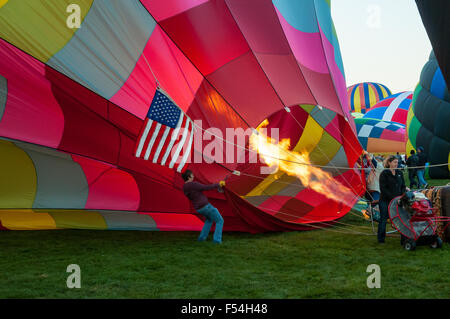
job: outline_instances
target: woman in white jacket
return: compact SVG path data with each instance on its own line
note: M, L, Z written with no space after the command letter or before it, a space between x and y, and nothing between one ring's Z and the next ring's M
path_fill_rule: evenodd
M370 194L371 199L372 203L378 203L380 196L380 188L379 181L380 175L384 169L383 161L382 157L374 157L373 154L368 153L366 154L369 158L369 159L373 166L370 171L367 178L367 190Z

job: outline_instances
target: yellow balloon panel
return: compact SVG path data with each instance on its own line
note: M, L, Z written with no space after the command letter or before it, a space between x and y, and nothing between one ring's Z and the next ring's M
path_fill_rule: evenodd
M293 151L301 153L304 152L310 153L315 149L317 145L320 141L322 137L324 130L317 122L313 117L309 116L305 125L303 132L305 132L301 136L298 142L294 148Z
M324 130L317 122L313 117L309 116L306 122L303 132L304 132L295 146L292 150L295 152L301 153L305 152L309 153L313 151L321 140ZM253 189L248 193L244 196L258 196L262 194L267 195L272 195L276 194L286 186L278 182L283 181L287 183L297 180L295 177L289 176L285 173L280 171L278 174L272 174L268 176L262 181Z
M312 152L310 152L309 156L311 163L318 165L327 165L333 158L337 153L341 147L341 144L332 137L331 135L324 131L319 142Z
M67 12L69 5L74 4L79 5L79 21L81 23L91 7L93 0L47 0L43 1L37 0L12 0L8 1L0 0L0 20L4 20L0 33L0 37L11 43L43 62L47 62L52 56L64 47L78 29L68 27L67 20L72 21L76 21L78 13L69 7L69 12Z
M299 181L298 177L289 175L287 173L283 173L281 175L278 179L274 180L273 179L271 184L267 186L262 195L268 195L272 196L275 195L279 195L286 187L291 186L295 183L299 183ZM300 187L292 186L299 191L300 191Z
M49 214L54 218L57 228L83 229L92 229L105 230L108 228L105 220L102 215L97 212L87 211L73 210L52 210Z
M406 153L409 157L410 153L410 151L413 150L415 150L411 143L409 139L408 138L406 145Z
M9 0L0 0L0 8L4 6L8 1Z
M27 154L12 143L4 140L0 140L0 164L0 209L5 209L14 208L23 209L32 208L33 203L36 195L37 184L36 171L33 163Z
M360 94L359 90L358 88L355 92L354 99L353 99L355 102L354 107L354 112L356 112L360 113L361 111Z
M377 98L376 98L374 90L373 90L369 88L369 97L370 105L365 107L367 108L375 104L376 104L377 100ZM385 94L385 92L382 93Z
M268 195L270 194L265 194L264 192L268 186L269 187L275 180L276 182L276 174L271 174L273 175L270 175L262 181L253 189L248 193L245 195L246 197L251 196L258 196L264 193L264 195Z
M31 210L0 210L0 221L2 225L6 228L10 230L35 230L52 229L56 229L56 225L54 219L47 213L41 213L35 212Z
M384 97L386 97L390 95L390 93L382 86L380 86L380 88ZM375 100L375 97L374 98Z
M408 136L408 140L409 138L409 132L410 124L414 115L413 107L411 107L408 111L407 115L406 128L406 133Z

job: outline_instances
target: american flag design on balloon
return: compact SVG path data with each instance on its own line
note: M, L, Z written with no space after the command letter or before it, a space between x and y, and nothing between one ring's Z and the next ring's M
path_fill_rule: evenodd
M181 110L162 88L158 87L153 98L136 145L135 156L156 163L173 168L180 172L189 158L191 152L193 140L194 124L190 118Z

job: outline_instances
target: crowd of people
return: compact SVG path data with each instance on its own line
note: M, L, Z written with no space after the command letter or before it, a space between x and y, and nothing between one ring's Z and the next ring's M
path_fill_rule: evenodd
M389 214L389 203L396 197L401 195L417 186L417 188L427 188L428 184L425 179L425 165L427 162L427 157L423 147L418 147L418 152L411 150L410 155L404 158L401 154L391 155L386 157L378 156L365 152L365 157L361 163L364 168L366 179L367 192L366 196L371 202L372 206L378 205L380 213L378 228L378 243L384 243L386 235L386 225ZM403 173L406 167L410 183L409 188L406 185Z

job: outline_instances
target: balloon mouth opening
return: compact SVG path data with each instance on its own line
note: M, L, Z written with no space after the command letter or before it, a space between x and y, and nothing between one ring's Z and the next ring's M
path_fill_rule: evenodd
M336 179L331 172L330 167L320 167L329 162L317 156L320 152L319 140L314 146L309 140L315 132L306 123L310 115L301 105L291 106L289 110L281 110L271 115L258 125L253 134L249 138L248 149L258 155L257 170L249 164L242 164L238 169L244 173L239 177L233 176L230 189L237 188L240 196L247 201L267 213L284 221L309 224L320 221L330 221L343 217L354 204L357 199L354 191ZM242 187L241 183L249 183L249 187Z

